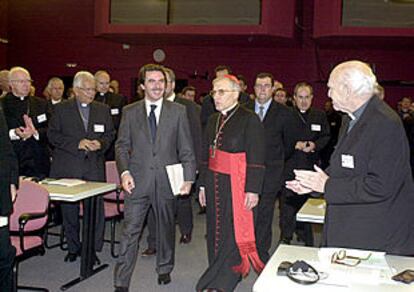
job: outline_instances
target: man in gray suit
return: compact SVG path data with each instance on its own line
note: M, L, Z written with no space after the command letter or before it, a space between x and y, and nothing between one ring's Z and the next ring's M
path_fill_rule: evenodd
M123 188L128 194L125 199L124 222L120 247L120 255L114 271L114 281L115 291L128 291L131 277L135 266L138 250L138 240L142 232L144 221L150 207L154 209L156 224L156 247L157 251L156 266L159 284L167 284L171 281L170 274L174 265L175 235L175 200L169 183L165 166L179 163L183 164L184 182L180 190L180 194L188 194L195 177L196 164L190 130L185 107L181 105L163 99L167 79L162 66L149 64L142 67L139 73L140 85L145 92L145 99L125 107L115 147L117 164Z

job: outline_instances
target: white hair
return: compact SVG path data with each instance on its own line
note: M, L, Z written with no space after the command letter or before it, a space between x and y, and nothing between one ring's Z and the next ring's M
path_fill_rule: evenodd
M345 62L339 65L333 70L332 75L337 74L338 79L349 86L350 90L357 96L368 96L370 97L375 94L378 85L376 77L371 69L369 65L363 62L354 60L355 61L351 61Z
M17 72L23 72L27 74L29 77L30 75L30 74L28 70L22 67L16 66L17 67L12 67L9 72L8 75L8 79L11 80L13 75Z
M221 81L225 80L229 82L233 90L240 92L241 92L241 88L239 83L238 83L234 80L233 79L228 77L229 76L224 75L216 78L212 81L213 87L214 85L214 84L220 81Z
M83 82L87 81L85 80L95 81L94 77L90 72L86 71L78 71L74 77L73 83L73 87L79 88L82 87Z
M53 78L49 79L47 86L47 87L49 90L54 82L58 82L62 84L63 86L64 84L63 80L57 77L51 77Z

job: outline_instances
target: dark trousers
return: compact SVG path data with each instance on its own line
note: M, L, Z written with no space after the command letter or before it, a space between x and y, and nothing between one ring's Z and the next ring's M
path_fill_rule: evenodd
M79 233L80 229L79 212L79 203L63 203L62 201L61 206L63 225L68 246L68 253L80 253L81 247L80 237ZM103 249L104 233L105 226L104 209L104 204L102 196L96 198L96 204L95 235L95 251L99 252Z
M254 210L255 214L255 230L256 244L260 258L265 263L270 259L269 251L271 247L272 235L272 225L274 214L275 205L277 197L277 192L266 192L261 194L258 205Z
M138 255L139 241L149 209L152 207L155 217L155 227L156 232L155 247L157 249L156 260L156 270L158 274L170 273L174 267L175 244L175 198L161 198L155 194L149 196L139 195L133 194L125 197L124 214L124 218L120 244L119 257L114 270L114 286L119 287L129 287L131 277L133 273Z
M13 267L16 250L11 244L9 234L9 226L0 227L0 291L4 292L8 292L13 291Z
M285 187L282 192L280 203L280 220L281 238L291 240L295 231L298 232L304 241L306 246L313 246L313 235L311 225L308 223L296 223L296 214L308 199L308 195L298 195L289 190L288 191Z
M187 235L192 233L193 225L192 199L192 195L187 195L183 196L176 196L176 216L177 222L179 226L180 232L183 235ZM147 218L148 234L147 238L148 248L155 249L155 243L156 239L155 232L155 215L151 207Z

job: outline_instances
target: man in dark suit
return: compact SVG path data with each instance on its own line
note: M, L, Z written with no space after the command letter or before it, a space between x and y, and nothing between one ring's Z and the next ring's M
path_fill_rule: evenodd
M19 163L19 175L43 178L49 175L50 162L46 135L48 123L48 117L47 104L45 100L34 96L29 96L31 82L32 82L29 72L25 69L21 67L13 67L9 73L9 83L11 90L1 101L8 127L10 138Z
M13 206L12 205L16 197L16 188L18 185L18 170L17 159L10 142L6 122L2 108L0 107L0 248L0 291L13 291L12 283L13 267L16 250L11 244L9 236L8 216L12 213Z
M254 87L256 99L248 103L247 107L256 113L259 117L265 129L265 165L266 167L263 188L260 194L260 198L258 206L255 210L256 215L255 225L256 239L259 255L264 263L269 260L269 250L271 246L272 234L272 226L275 204L278 193L282 185L282 177L284 165L284 160L289 158L293 154L295 142L291 134L291 126L293 118L291 110L285 106L273 101L272 97L274 88L273 85L274 79L272 74L268 73L259 73L256 78Z
M52 116L48 133L49 141L53 147L51 177L56 178L76 178L91 181L105 181L105 161L104 154L114 139L115 133L108 106L93 101L95 94L95 81L92 73L81 71L75 75L73 85L75 97L57 105ZM81 245L79 237L79 203L61 203L63 223L68 244L68 253L64 261L75 261L80 252ZM105 224L104 219L103 198L98 196L96 209L95 242L95 251L101 251L103 244L104 228Z
M156 266L159 284L168 284L171 280L170 274L174 265L175 241L175 198L172 193L165 166L179 163L183 165L184 182L180 189L180 194L188 194L195 178L196 166L190 129L185 107L181 105L164 100L165 86L167 81L163 67L149 63L140 69L139 76L141 85L145 92L145 99L125 107L116 143L116 158L123 188L127 193L125 200L124 222L120 247L120 255L114 271L114 285L117 291L128 291L138 252L138 240L143 230L144 222L150 207L154 210L156 226L156 247L157 251Z
M333 101L334 108L347 114L344 118L336 148L332 156L326 173L316 166L315 171L305 170L295 170L295 180L287 182L287 187L300 194L308 193L312 191L324 193L327 204L324 227L324 245L329 246L383 251L391 254L414 255L414 191L409 162L409 147L402 123L396 113L384 102L375 95L376 78L368 64L358 61L348 61L337 66L331 73L328 84L329 94Z
M10 90L9 85L9 80L8 82L9 75L9 71L7 70L1 70L0 73L0 98L3 98L9 91Z
M305 82L300 82L295 86L294 93L295 108L293 110L294 121L291 126L291 130L295 140L295 150L291 157L286 161L284 173L285 180L291 180L294 176L293 169L299 168L306 169L313 169L313 165L319 163L320 157L320 152L327 144L330 138L330 127L324 112L311 106L313 98L313 90L311 85ZM289 244L291 240L296 229L299 240L303 240L307 246L313 246L313 239L312 230L310 224L296 223L296 214L306 201L306 196L299 197L286 188L282 193L281 200L281 217L280 221L281 231L281 242Z
M55 105L63 101L63 99L64 89L65 89L63 80L57 77L52 77L48 82L46 89L46 91L48 95L48 103L47 101L48 106L48 110L50 114L53 112Z
M179 97L177 97L174 91L175 87L175 74L171 68L164 68L167 79L167 83L165 91L165 99L181 104L186 108L193 143L193 147L195 154L197 169L199 168L200 157L201 153L201 127L199 107L195 102ZM180 239L180 243L187 244L191 242L193 225L193 217L191 195L177 196L176 209L176 215L181 235ZM147 220L149 233L147 238L148 248L142 252L142 256L149 256L155 254L156 250L155 245L156 240L155 231L156 228L155 223L155 216L151 207Z
M113 124L116 131L118 131L122 115L122 111L123 107L128 103L125 97L115 93L109 92L110 86L110 76L105 70L100 70L95 73L96 89L95 101L101 102L109 106L111 115L113 120ZM115 156L114 141L108 150L105 155L106 160L114 160Z

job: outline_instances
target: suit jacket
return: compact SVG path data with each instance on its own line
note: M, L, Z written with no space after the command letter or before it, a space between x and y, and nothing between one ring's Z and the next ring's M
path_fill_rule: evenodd
M197 169L199 169L201 158L201 148L202 134L200 117L200 113L201 109L199 105L194 102L190 100L178 97L175 97L174 101L185 106L187 110L187 114L189 122L191 134L193 142L193 146L195 154Z
M2 108L0 107L0 216L8 216L12 211L12 204L10 190L10 185L14 184L18 187L18 170L17 159L14 151L10 142L8 130L6 122Z
M325 198L327 202L327 208L324 229L325 241L328 246L336 246L385 251L389 253L410 255L414 255L414 191L409 162L409 147L403 126L397 114L385 103L374 96L368 103L360 118L348 134L346 132L347 124L341 128L338 143L330 161L328 172L330 177L325 186Z
M215 108L214 100L213 100L212 96L208 94L209 95L204 96L201 108L201 112L200 116L202 128L204 130L207 125L208 120L211 115L217 112Z
M270 105L262 122L265 132L265 166L266 168L263 187L263 192L276 192L280 189L282 182L282 177L285 159L288 159L294 152L295 141L292 133L291 126L293 122L293 116L292 111L285 106L273 101L272 100ZM255 112L255 101L251 100L245 106Z
M158 195L167 198L173 198L172 191L169 183L165 166L179 163L183 164L185 181L195 181L195 176L196 166L192 139L185 107L179 104L165 100L163 102L157 128L156 139L154 145L152 142L148 120L148 116L145 105L145 100L141 100L125 107L124 110L117 140L115 144L117 166L120 174L127 170L129 170L135 181L135 187L132 194L137 196L153 194L156 188L159 193Z
M49 140L53 147L51 177L60 178L60 177L79 178L86 178L90 180L104 181L105 177L105 169L104 165L105 161L104 154L112 142L115 137L115 132L109 110L108 106L98 102L94 102L90 103L90 111L87 130L86 131L81 117L79 111L76 99L70 99L55 106L55 109L51 119L48 131ZM101 144L101 149L97 151L92 151L88 152L78 149L79 142L84 138L92 140L98 140Z
M120 122L121 120L123 107L127 104L127 101L125 97L120 95L109 92L108 92L103 96L99 94L101 93L97 93L95 97L95 101L103 102L103 103L107 104L110 108L114 126L117 131L119 128Z
M325 147L329 141L330 137L330 127L325 113L319 109L311 108L307 111L307 119L303 119L298 109L292 109L294 120L291 127L292 134L295 139L295 145L297 141L311 141L315 143L316 147L314 152L306 153L295 149L291 157L286 161L285 172L284 170L286 180L290 180L294 178L293 169L313 169L313 165L319 161L320 157L320 153Z

